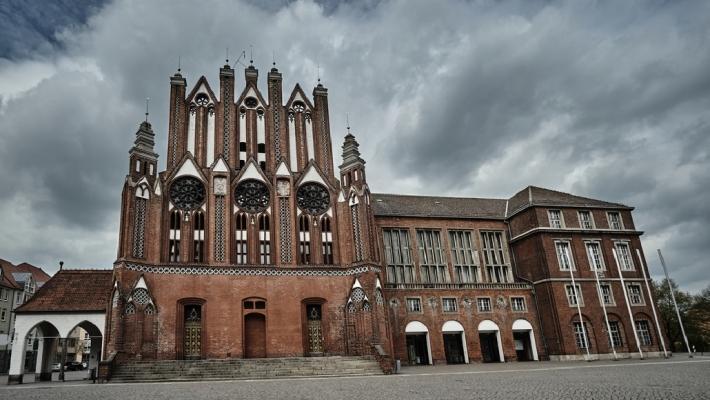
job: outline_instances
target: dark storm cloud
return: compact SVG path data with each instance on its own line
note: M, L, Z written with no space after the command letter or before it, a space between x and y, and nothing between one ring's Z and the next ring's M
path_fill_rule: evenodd
M0 56L0 158L0 177L0 219L12 222L0 228L0 254L5 258L53 264L60 258L78 265L109 266L115 256L118 205L129 149L147 97L151 97L151 120L164 166L167 117L168 76L175 71L179 55L190 87L204 74L217 92L217 75L228 46L232 65L244 49L248 58L253 44L255 64L263 76L271 66L272 53L284 78L284 97L298 81L309 94L318 74L329 89L332 132L337 161L347 112L368 166L371 187L374 191L508 197L531 183L635 206L636 227L646 231L644 244L653 272L659 272L654 249L663 248L679 282L696 290L710 283L707 265L710 222L704 204L710 202L710 47L710 4L702 2L474 2L387 1L343 2L276 1L239 3L215 0L196 5L183 1L108 2L98 11L53 12L54 28L36 27L46 11L32 6L25 17L11 20L20 40L3 41L8 55ZM238 82L242 82L242 66L236 63Z

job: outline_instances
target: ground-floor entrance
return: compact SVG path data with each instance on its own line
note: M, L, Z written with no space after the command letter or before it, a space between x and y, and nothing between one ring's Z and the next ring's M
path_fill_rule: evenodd
M252 313L246 315L244 321L244 358L266 358L266 325L265 316L260 313Z
M408 359L410 365L426 365L430 364L429 358L428 353L429 355L427 333L413 333L413 334L406 334Z
M466 362L465 360L462 333L444 333L443 336L445 355L447 364L462 364Z
M533 357L530 339L530 332L513 332L513 336L516 355L518 361L531 361L534 359Z
M496 332L482 332L478 334L481 346L482 362L500 362L499 352Z

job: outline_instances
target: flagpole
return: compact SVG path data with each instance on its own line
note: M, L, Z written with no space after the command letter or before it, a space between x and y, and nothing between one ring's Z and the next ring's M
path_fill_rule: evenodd
M616 352L609 321L605 303L601 289L598 270L595 266L595 275L597 287L598 296L602 306L606 325L609 338L609 342L611 346L615 361L617 361L618 357Z
M575 301L578 314L583 337L585 341L585 345L586 355L585 360L589 362L591 358L589 348L591 344L589 340L584 322L581 311L580 302L581 286L578 292L577 287L574 277L571 259L567 246L564 251L567 258L573 290L575 295Z
M624 279L620 267L615 247L611 249L616 263L622 288L624 295L625 301L631 324L631 328L634 334L634 336L641 359L644 359L643 353L640 346L640 343L633 316Z
M648 278L646 272L646 266L644 262L639 249L635 249L640 263L640 267L642 271L648 294L649 302L650 302L657 331L664 353L664 358L668 358L668 356L664 338L660 326L655 306L655 301L652 294Z
M684 340L690 358L694 358L693 357L685 331L677 303L674 295L674 291L669 276L665 262L660 249L657 250L660 260L662 266L668 283L671 296L676 312L678 320Z

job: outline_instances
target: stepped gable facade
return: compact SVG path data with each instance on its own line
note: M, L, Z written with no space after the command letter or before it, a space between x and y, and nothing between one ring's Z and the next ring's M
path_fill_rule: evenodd
M658 336L651 319L650 298L634 303L630 320L611 249L623 254L625 285L643 283L639 235L634 228L630 208L530 186L509 199L446 198L371 193L356 138L348 132L342 145L342 163L335 168L329 121L328 90L319 83L308 96L299 84L284 93L281 73L274 67L267 74L265 87L259 88L259 71L252 65L244 69L244 84L235 83L235 71L228 64L220 69L218 87L213 88L203 76L190 88L180 71L171 77L165 171L159 171L151 123L141 123L128 159L128 169L122 194L120 237L107 316L105 356L113 353L117 360L235 358L336 355L371 355L378 359L385 370L391 370L394 358L410 364L454 363L575 357L608 352L604 317L589 262L604 261L603 286L613 294L608 308L617 327L619 352L636 352L631 318L641 331L646 327L649 340L640 345L644 351L658 351ZM579 311L569 295L570 268L581 291L584 324L579 324Z

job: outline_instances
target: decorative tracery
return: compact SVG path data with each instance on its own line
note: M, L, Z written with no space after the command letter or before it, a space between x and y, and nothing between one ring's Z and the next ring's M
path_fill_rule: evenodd
M265 183L254 179L248 179L239 183L235 189L235 196L236 202L240 209L250 213L258 213L263 211L269 206L270 196L269 190Z
M172 184L170 188L170 199L175 207L181 210L194 210L204 203L205 197L205 185L198 179L191 176L184 176L176 179Z
M320 215L326 212L330 205L330 196L326 187L321 184L314 182L307 182L300 186L297 191L297 204L303 211L311 215Z

